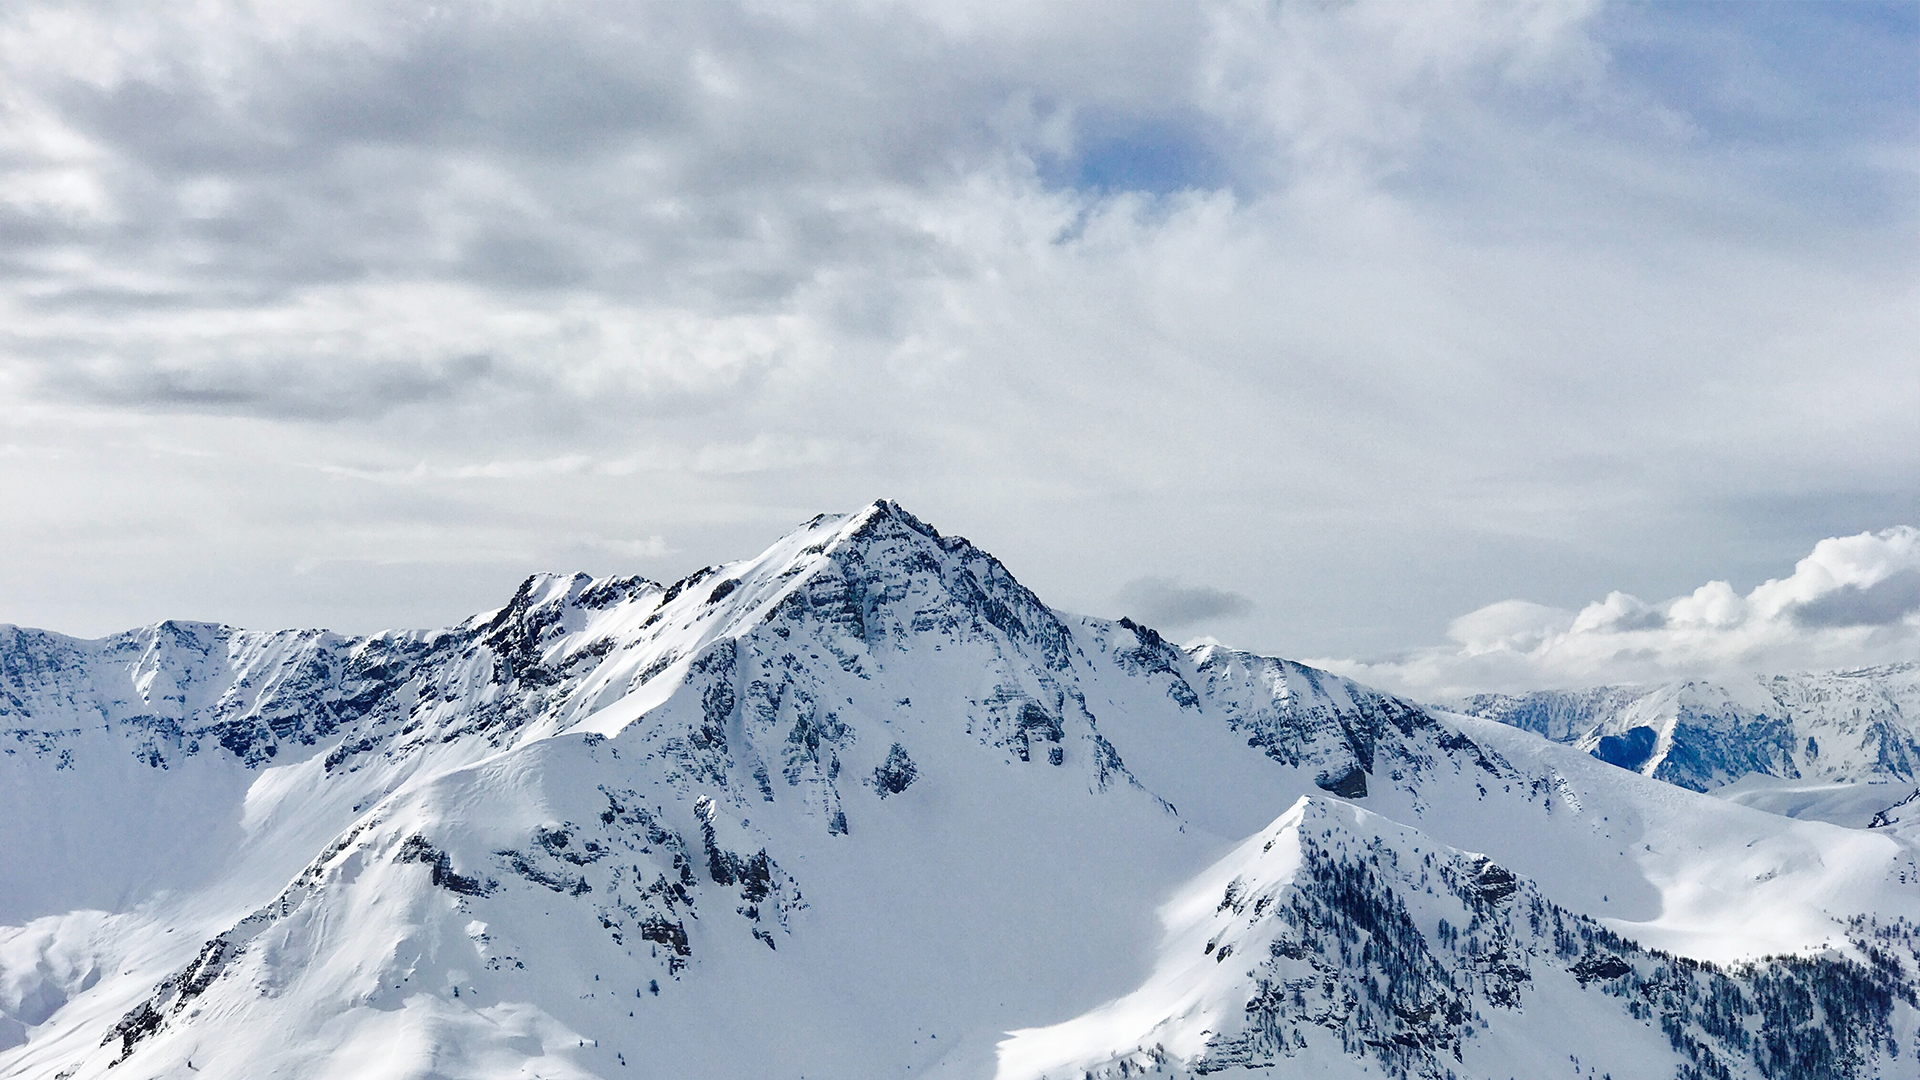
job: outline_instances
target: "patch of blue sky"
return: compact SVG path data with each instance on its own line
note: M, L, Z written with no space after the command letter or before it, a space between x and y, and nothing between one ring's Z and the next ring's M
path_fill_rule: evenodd
M1687 117L1707 140L1813 143L1882 139L1911 139L1920 128L1920 3L1854 2L1699 3L1623 5L1604 15L1599 29L1617 75L1646 90Z
M1602 28L1616 75L1687 121L1693 154L1716 163L1719 174L1783 216L1778 227L1793 229L1792 218L1816 229L1847 225L1868 229L1911 217L1917 204L1906 152L1920 137L1920 3L1714 3L1637 5L1612 12Z
M1220 150L1220 134L1213 123L1194 115L1127 116L1110 114L1083 117L1078 127L1075 151L1068 156L1043 156L1035 162L1042 182L1054 189L1072 189L1100 196L1133 193L1162 196L1190 190L1210 191L1232 186L1230 165Z
M1909 221L1919 205L1907 150L1920 141L1920 3L1767 3L1624 4L1604 10L1592 31L1607 55L1608 93L1589 98L1577 87L1502 93L1482 100L1485 109L1430 115L1420 145L1404 148L1382 185L1412 200L1448 207L1455 227L1474 232L1551 232L1638 247L1654 222L1667 234L1739 236L1747 242L1851 246L1891 222Z

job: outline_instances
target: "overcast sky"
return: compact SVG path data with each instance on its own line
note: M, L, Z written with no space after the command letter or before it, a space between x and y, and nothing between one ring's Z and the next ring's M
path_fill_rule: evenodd
M1419 693L1656 675L1702 663L1841 664L1920 654L1920 557L1904 527L1920 512L1920 6L1867 4L1627 5L535 4L4 7L0 42L0 620L92 636L167 617L349 629L443 624L500 603L527 572L581 569L665 578L753 553L804 518L886 497L994 552L1052 604L1285 655L1323 658ZM1710 617L1682 604L1713 581L1739 604Z

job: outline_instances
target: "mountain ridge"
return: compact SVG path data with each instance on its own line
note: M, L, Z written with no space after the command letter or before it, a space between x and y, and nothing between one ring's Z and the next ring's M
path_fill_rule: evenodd
M443 1076L621 1076L628 1070L712 1074L1028 1076L1004 1035L1083 1017L1151 981L1160 904L1296 805L1351 806L1540 882L1559 910L1680 955L1737 963L1774 951L1845 950L1848 912L1920 918L1902 884L1920 877L1904 827L1868 832L1762 814L1609 767L1508 726L1436 712L1290 661L1210 645L1182 651L1139 623L1072 616L1048 607L992 556L882 500L853 515L817 517L756 555L663 584L641 578L529 577L506 604L449 628L348 638L306 630L263 634L200 625L108 646L95 679L81 649L27 633L26 661L0 653L2 819L11 822L0 865L0 1072L76 1078L187 1070L239 1077ZM1699 887L1703 872L1766 900L1768 920L1733 919ZM1896 1002L1884 1018L1889 1036L1911 1046L1915 1015ZM1160 1063L1177 1073L1231 1064L1206 1049ZM1848 1076L1883 1075L1888 1061L1877 1040ZM1341 1069L1381 1063L1340 1045ZM1503 1032L1518 1019L1481 1010Z

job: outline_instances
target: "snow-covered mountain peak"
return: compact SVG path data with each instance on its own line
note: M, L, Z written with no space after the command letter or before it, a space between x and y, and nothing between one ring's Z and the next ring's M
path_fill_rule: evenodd
M1053 611L992 556L887 502L808 522L753 557L706 567L675 582L536 574L500 607L446 629L361 636L171 624L91 642L17 629L0 640L0 1074L81 1079L128 1075L339 1077L712 1075L1013 1076L1257 1068L1296 1054L1323 1075L1552 1076L1526 1042L1601 996L1637 1000L1603 1032L1669 1073L1678 1059L1646 1038L1658 992L1772 1003L1760 982L1713 982L1694 960L1741 965L1879 933L1882 950L1909 947L1920 869L1909 834L1790 821L1638 777L1509 727L1434 712L1306 666L1214 645L1180 650L1150 627ZM1887 1037L1911 1045L1912 1015L1888 1003L1909 977L1899 958L1862 983L1845 966L1762 973L1770 985L1866 993L1843 1052L1878 1069ZM1739 1038L1680 1009L1673 1029L1707 1048L1683 1060L1713 1076ZM1748 1034L1800 1040L1808 1023L1766 1015Z

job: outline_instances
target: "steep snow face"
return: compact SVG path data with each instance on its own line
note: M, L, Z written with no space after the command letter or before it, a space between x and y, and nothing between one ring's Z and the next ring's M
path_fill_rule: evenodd
M1696 790L1706 790L1752 774L1828 782L1913 781L1920 766L1920 663L1848 671L1745 677L1716 682L1697 681L1647 687L1623 686L1519 695L1481 695L1457 704L1459 711L1504 722L1585 749L1611 763Z
M636 579L531 578L504 607L447 630L360 638L165 626L95 643L18 630L6 655L5 787L27 815L6 834L0 960L10 987L0 1005L19 1045L0 1053L0 1072L32 1076L193 1072L229 1076L517 1075L536 1057L540 1075L804 1074L990 1073L1000 1032L1070 1015L1119 993L1143 974L1157 899L1305 792L1337 792L1407 817L1531 781L1423 710L1311 669L1217 649L1184 654L1146 627L1065 616L1043 605L992 557L881 502L852 517L819 517L752 560L708 568L668 586Z
M999 1080L1239 1073L1278 1067L1311 1076L1529 1077L1688 1077L1906 1076L1920 1014L1912 987L1916 924L1861 915L1849 923L1847 947L1804 958L1753 960L1722 967L1643 948L1602 923L1555 904L1540 886L1483 855L1457 849L1349 804L1307 797L1196 878L1162 909L1165 934L1155 971L1138 990L1061 1025L1017 1031L1000 1046Z

